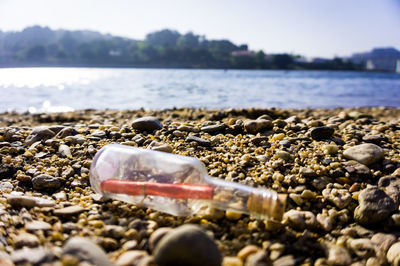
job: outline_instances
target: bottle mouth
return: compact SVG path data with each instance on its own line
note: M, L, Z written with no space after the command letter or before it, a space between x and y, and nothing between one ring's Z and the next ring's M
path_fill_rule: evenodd
M247 204L247 207L251 215L256 218L263 219L273 218L272 219L279 221L281 220L285 211L287 195L283 194L279 194L272 191L268 191L256 190L250 194Z

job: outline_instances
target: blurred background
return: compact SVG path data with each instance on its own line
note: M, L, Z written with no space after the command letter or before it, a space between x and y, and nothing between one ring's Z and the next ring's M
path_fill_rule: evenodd
M140 1L117 0L113 1L99 0L71 1L53 0L0 0L0 112L10 111L25 112L53 112L83 109L160 109L178 107L233 108L266 107L298 108L376 106L400 106L400 0L347 1L343 0L328 1L308 0L295 1L227 0L181 1L177 0L165 1L158 0Z

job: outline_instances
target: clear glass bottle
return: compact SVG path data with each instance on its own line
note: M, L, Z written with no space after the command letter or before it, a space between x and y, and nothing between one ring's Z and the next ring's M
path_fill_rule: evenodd
M110 198L119 200L150 208L177 216L185 216L193 214L206 205L221 209L248 214L259 219L271 219L280 220L284 212L286 203L286 196L267 189L255 188L237 183L222 180L210 177L202 163L195 158L116 144L112 144L104 147L97 152L92 163L90 173L90 180L92 188L98 193Z

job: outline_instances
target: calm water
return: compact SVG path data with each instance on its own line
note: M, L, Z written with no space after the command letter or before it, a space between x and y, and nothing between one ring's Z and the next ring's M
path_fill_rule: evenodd
M92 108L101 109L135 109L143 107L153 109L179 107L201 107L214 108L275 107L294 108L319 107L386 106L400 107L400 75L388 73L342 72L320 71L301 71L207 70L145 69L70 68L15 68L11 69L0 69L0 111L28 111L32 112L53 111L63 111Z

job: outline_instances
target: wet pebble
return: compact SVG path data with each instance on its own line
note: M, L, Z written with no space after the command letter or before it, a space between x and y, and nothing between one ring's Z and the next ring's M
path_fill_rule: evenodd
M366 144L362 144L351 147L347 149L343 152L343 155L347 158L353 160L355 160L365 165L369 165L376 162L381 160L384 156L384 152L382 148L374 144L368 143L364 143Z
M200 227L192 225L183 225L173 230L160 240L153 253L155 261L159 266L170 265L204 265L217 266L221 265L222 260L221 255L216 244Z
M158 130L162 128L162 125L160 121L155 117L150 116L146 116L146 117L139 118L134 120L131 125L133 129L144 131L151 131Z
M266 252L262 250L260 250L255 253L250 254L247 258L245 262L244 266L267 266L271 265L271 262L269 258L268 257Z

